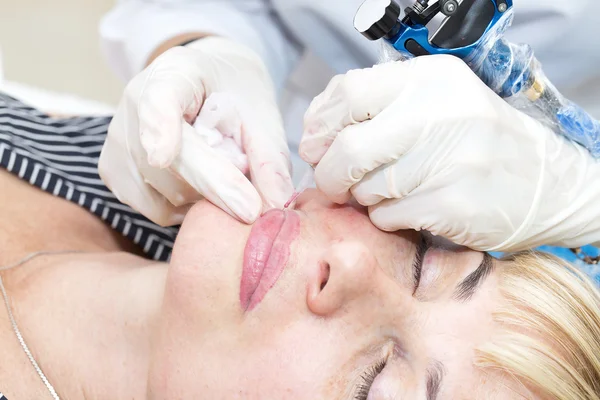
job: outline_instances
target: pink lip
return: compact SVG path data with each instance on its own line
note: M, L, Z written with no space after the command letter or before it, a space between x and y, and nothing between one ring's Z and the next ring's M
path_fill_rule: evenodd
M291 244L299 234L300 228L300 221L298 216L294 211L271 210L258 219L252 229L245 248L240 291L240 300L242 308L248 312L259 304L271 288L275 285L286 265L290 254Z

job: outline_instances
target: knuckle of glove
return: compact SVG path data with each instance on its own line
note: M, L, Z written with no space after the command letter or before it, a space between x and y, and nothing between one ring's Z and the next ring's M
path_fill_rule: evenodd
M380 96L386 97L382 85L378 89L376 84L386 78L377 75L378 82L374 83L369 70L351 70L345 76L338 86L334 99L340 99L348 106L349 112L349 120L344 122L349 124L363 122L372 118L378 114L383 107L379 101L374 101ZM375 91L380 93L373 93L375 84ZM394 97L398 94L394 93Z
M197 52L184 46L176 46L170 48L157 57L154 61L153 64L160 66L165 63L167 63L170 65L176 65L180 62L185 61L191 59L189 58Z
M365 164L361 160L367 159L372 156L365 153L365 145L362 140L358 140L354 137L349 135L341 135L337 137L335 145L335 161L344 165L348 165L352 160L356 161L351 164L361 165ZM351 176L355 179L359 179L363 176Z
M351 122L363 122L373 118L396 99L399 94L397 90L397 86L393 82L403 76L405 67L400 63L388 63L386 64L380 64L368 69L360 70L355 70L348 72L342 86L343 92L340 94L345 97L350 109Z
M308 133L315 131L317 131L323 117L323 110L327 107L329 103L333 102L339 87L342 83L344 79L344 75L336 75L329 83L325 90L315 97L311 102L304 116L304 124Z
M417 57L409 60L411 72L416 77L420 77L435 81L455 83L459 85L466 76L473 76L474 74L465 62L459 58L455 56L444 54L422 57ZM440 74L441 70L445 74ZM453 77L449 81L448 77Z
M449 55L435 55L424 57L417 57L410 60L411 64L410 68L411 79L420 84L427 82L427 85L439 88L435 92L434 97L443 98L449 107L455 102L457 95L464 99L470 100L470 104L481 97L480 89L488 89L473 72L465 62L457 57Z

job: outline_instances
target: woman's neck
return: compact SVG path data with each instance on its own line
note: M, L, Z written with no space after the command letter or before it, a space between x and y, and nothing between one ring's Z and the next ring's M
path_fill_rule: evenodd
M95 399L118 398L139 399L146 398L146 387L151 341L161 305L166 276L166 265L145 260L127 253L86 254L43 256L3 275L16 321L26 342L38 363L61 398L78 398ZM4 309L0 311L0 347L10 349L9 358L16 363L0 369L0 381L4 384L13 382L20 386L0 388L10 398L38 398L44 395L44 387L16 341Z

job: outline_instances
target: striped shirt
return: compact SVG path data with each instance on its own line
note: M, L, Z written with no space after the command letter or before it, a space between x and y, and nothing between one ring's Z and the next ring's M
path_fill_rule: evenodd
M111 119L110 117L91 117L53 118L7 95L0 93L0 166L22 179L46 192L81 206L100 218L112 228L131 240L142 248L149 258L168 262L179 227L162 228L153 223L129 207L119 202L101 180L98 173L98 161Z

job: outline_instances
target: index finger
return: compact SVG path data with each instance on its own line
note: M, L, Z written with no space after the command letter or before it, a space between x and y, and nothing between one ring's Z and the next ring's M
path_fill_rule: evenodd
M389 107L371 120L355 125L349 126L342 131L318 164L315 171L315 179L317 186L331 201L342 204L348 201L351 196L350 190L365 177L365 175L399 159L412 149L418 141L423 131L423 126L428 122L421 118L411 118L419 113L412 106L414 99L409 89L408 93L398 96L393 107ZM385 178L394 180L392 176Z
M304 132L299 151L302 158L310 164L318 164L340 132L349 126L373 119L384 109L394 101L405 86L410 68L410 63L392 62L378 65L371 68L351 71L344 75L336 76L330 83L324 92L314 99L304 117Z
M244 131L242 136L243 146L248 159L252 182L262 197L265 211L274 208L283 208L294 192L291 170L290 154L284 131L283 124L277 108L273 107L266 108L267 112L257 113L242 112Z

